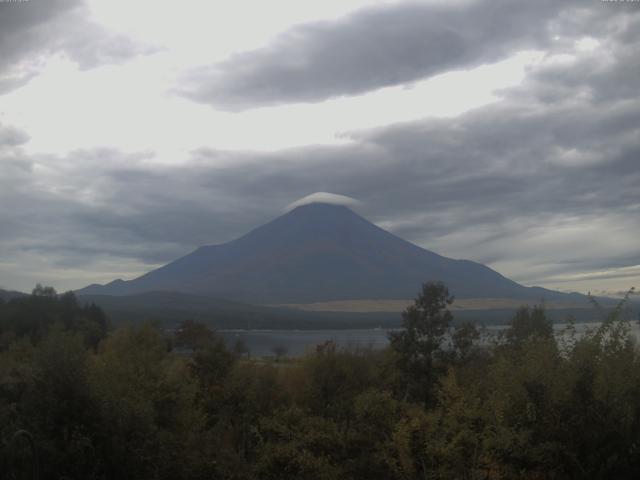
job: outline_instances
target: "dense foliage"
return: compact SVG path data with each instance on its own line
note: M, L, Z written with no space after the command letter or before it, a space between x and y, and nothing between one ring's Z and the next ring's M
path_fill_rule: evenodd
M30 478L34 464L28 440L32 438L38 452L41 479L362 479L636 478L640 473L640 353L620 307L595 330L579 336L571 327L556 338L542 308L521 308L504 334L487 339L471 324L451 328L450 295L443 285L427 284L403 317L404 329L391 337L390 347L383 351L343 349L328 341L300 359L248 359L240 347L231 352L214 332L195 322L186 322L170 335L148 324L107 332L104 314L95 306L79 306L71 294L60 295L39 286L31 297L0 303L0 471L5 478Z

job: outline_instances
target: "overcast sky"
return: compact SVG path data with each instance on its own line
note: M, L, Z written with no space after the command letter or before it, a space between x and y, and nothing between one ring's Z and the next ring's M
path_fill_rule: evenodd
M177 1L141 0L0 0L0 287L29 291L37 281L64 290L120 278L129 279L192 251L196 246L228 241L281 214L290 203L315 192L330 192L351 197L354 210L387 230L442 255L482 262L520 283L564 290L618 292L640 283L640 2L585 0L368 1L364 0Z

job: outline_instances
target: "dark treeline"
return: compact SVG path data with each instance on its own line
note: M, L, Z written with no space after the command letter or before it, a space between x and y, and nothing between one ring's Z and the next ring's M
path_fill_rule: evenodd
M0 475L4 478L31 478L35 464L29 440L35 444L41 479L365 479L637 478L640 472L640 356L621 303L595 330L579 336L570 327L557 339L542 307L520 309L505 332L488 343L471 323L451 328L450 295L442 284L425 284L414 305L403 313L403 329L391 335L389 348L381 351L341 349L329 341L302 358L276 361L248 358L228 350L220 337L202 324L188 320L171 336L149 324L108 331L105 316L97 306L80 306L71 293L59 296L51 289L38 287L30 297L0 303Z

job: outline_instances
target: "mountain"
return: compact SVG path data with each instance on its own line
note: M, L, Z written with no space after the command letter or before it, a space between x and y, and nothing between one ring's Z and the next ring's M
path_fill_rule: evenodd
M298 207L237 239L220 245L204 246L181 258L131 281L117 280L105 285L91 285L77 292L81 295L128 295L154 291L172 291L256 304L304 303L354 299L413 299L423 282L433 280L443 281L457 298L502 298L538 300L568 299L572 296L536 287L524 287L484 265L472 261L447 258L408 242L378 227L344 206L319 203L313 203Z
M27 294L15 291L9 291L1 289L0 290L0 298L4 301L8 301L15 298L20 298L25 297L28 295Z

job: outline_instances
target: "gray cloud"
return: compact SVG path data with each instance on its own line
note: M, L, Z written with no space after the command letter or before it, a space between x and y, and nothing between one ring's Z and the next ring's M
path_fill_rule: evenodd
M455 69L466 69L499 60L521 49L550 47L555 32L568 28L558 24L567 22L561 14L566 13L571 19L585 2L541 0L533 2L515 2L508 0L492 0L443 3L411 2L363 9L343 19L305 24L283 33L269 46L253 51L236 54L223 63L197 68L187 75L181 88L183 93L197 101L210 103L222 109L235 110L292 102L317 102L333 97L359 94L384 87L408 83Z
M0 259L22 258L21 267L0 262L0 284L25 288L14 279L30 281L42 270L39 258L48 258L51 271L70 272L50 280L68 288L134 274L185 254L197 246L228 241L282 213L286 205L313 192L326 191L347 195L363 202L356 210L396 234L443 254L485 262L529 284L549 282L568 283L559 276L614 269L601 277L633 280L628 270L614 270L640 264L640 191L640 103L637 98L637 73L629 58L640 49L638 12L623 19L596 15L598 11L583 15L572 33L574 41L588 31L597 34L602 46L559 65L552 57L531 69L522 85L502 93L503 100L453 118L421 120L346 134L352 143L338 146L312 146L273 152L231 152L199 148L181 165L153 164L153 152L125 153L112 149L77 151L65 156L28 156L20 150L27 137L17 130L0 126L0 202L18 207L0 210Z
M31 0L26 2L0 2L0 94L5 93L22 85L37 74L43 56L62 51L79 64L81 68L90 68L107 63L118 63L139 54L153 51L150 47L136 44L126 37L111 33L89 20L85 0Z
M19 146L25 143L29 140L29 136L24 132L11 126L7 126L0 124L0 148L7 149Z

